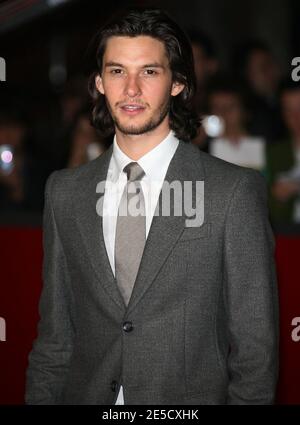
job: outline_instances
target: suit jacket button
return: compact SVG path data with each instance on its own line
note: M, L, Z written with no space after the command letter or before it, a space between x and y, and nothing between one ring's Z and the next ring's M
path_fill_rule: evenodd
M126 332L131 332L133 330L133 326L132 322L128 321L127 321L123 323L123 330Z
M114 392L116 392L118 383L116 382L118 381L113 380L111 383L111 390Z

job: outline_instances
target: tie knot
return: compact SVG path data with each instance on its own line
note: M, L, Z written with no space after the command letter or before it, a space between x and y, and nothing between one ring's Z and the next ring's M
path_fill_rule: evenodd
M131 162L124 167L124 171L127 175L128 182L129 181L137 181L142 179L145 174L144 170L140 166L137 162Z

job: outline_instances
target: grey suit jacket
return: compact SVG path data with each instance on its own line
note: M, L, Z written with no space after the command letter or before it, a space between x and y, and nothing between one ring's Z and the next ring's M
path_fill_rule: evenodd
M100 195L96 191L97 183L105 180L112 151L112 146L97 159L76 169L54 172L47 181L44 217L44 284L40 302L40 315L39 332L30 355L27 376L26 403L31 404L114 404L119 386L123 384L125 404L270 404L274 401L278 364L278 314L276 280L273 254L274 242L268 219L265 181L258 172L238 167L205 154L192 145L180 142L166 174L166 181L204 181L204 223L199 227L187 228L184 216L154 216L130 302L126 309L112 272L104 243L101 218L95 210Z

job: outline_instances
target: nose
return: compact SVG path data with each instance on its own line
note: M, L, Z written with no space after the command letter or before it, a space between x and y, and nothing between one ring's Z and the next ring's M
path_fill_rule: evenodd
M141 94L141 91L138 80L138 76L128 76L125 88L125 94L129 97L135 97Z

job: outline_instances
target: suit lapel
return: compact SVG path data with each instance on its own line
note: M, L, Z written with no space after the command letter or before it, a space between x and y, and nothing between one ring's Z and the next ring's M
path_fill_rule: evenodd
M77 181L76 190L76 199L74 203L79 230L92 265L100 283L117 306L125 312L126 307L111 268L103 236L103 220L102 215L97 213L96 206L101 194L96 192L97 184L106 180L110 160L112 155L113 145L87 168L84 174L80 174ZM179 216L174 215L173 205L171 201L171 216L154 215L146 243L140 266L130 301L127 308L127 313L133 310L153 282L184 229L186 216L183 214ZM185 181L204 180L204 171L202 167L198 149L181 141L170 163L165 179L169 183L176 181L184 182ZM160 206L162 199L162 192L160 192L159 201Z
M186 217L184 213L180 216L173 215L174 211L171 201L170 216L154 215L146 243L140 266L131 297L128 306L128 313L133 310L137 304L151 285L169 255L184 229ZM204 180L204 171L200 160L199 149L192 147L181 141L170 163L165 179L168 183L179 181L183 184L184 181ZM162 194L160 191L159 202L161 206Z
M103 233L103 216L99 215L96 209L97 203L103 194L95 192L99 182L104 182L107 177L107 173L112 153L113 146L111 145L109 149L103 153L100 157L95 160L84 176L80 175L77 185L78 189L77 200L75 204L78 226L92 265L101 285L103 285L107 293L118 307L125 311L125 305L117 285L109 260L105 245Z

